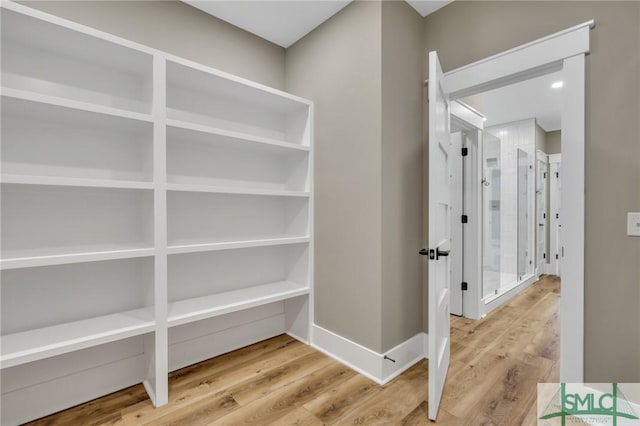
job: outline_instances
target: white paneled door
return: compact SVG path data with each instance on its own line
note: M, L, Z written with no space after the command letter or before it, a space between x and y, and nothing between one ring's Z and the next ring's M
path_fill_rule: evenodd
M449 100L442 84L443 72L436 52L429 52L429 130L428 165L429 169L428 200L428 249L422 251L428 261L428 294L429 380L428 415L430 419L435 420L437 415L440 401L449 365L450 353L450 274L451 220L450 153L451 149Z
M547 256L547 225L548 221L547 212L547 186L548 164L547 155L538 150L537 155L536 170L537 174L536 181L536 195L537 239L536 258L538 274L546 273Z

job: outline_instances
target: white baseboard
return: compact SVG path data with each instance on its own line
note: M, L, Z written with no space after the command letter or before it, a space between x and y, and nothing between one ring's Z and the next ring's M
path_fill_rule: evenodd
M385 355L389 358L393 359L395 363L388 360L384 360L382 369L383 375L383 384L390 381L415 364L421 360L428 357L428 337L427 333L420 333L405 341L383 354L383 360Z
M307 345L310 345L310 341L309 340L302 337L295 333L289 331L289 332L284 333L295 339Z
M385 384L403 372L422 359L427 358L427 333L420 333L384 353L378 353L359 344L314 324L312 328L311 346L334 359L381 385ZM396 362L384 358L386 356Z
M491 300L484 305L484 313L485 315L489 313L505 303L530 286L537 281L537 275L534 274L526 280L496 297Z

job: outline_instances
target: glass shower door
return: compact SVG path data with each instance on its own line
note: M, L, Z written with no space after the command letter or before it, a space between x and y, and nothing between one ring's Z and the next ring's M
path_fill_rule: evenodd
M531 252L529 249L530 237L529 239L530 223L530 198L529 187L530 183L529 176L531 168L531 163L529 154L521 149L517 149L518 171L517 185L518 185L517 193L518 201L518 239L517 243L518 251L518 280L522 280L525 276L529 274L530 265L532 265Z
M482 156L483 168L482 192L483 206L483 285L482 298L498 293L501 285L501 214L501 140L488 132L483 132L483 152Z

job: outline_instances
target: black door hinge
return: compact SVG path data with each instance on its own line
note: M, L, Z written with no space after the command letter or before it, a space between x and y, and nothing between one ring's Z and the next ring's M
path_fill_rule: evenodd
M545 172L543 172L543 179L546 179L547 175L547 173Z
M556 254L555 257L556 260L560 259L559 258L558 254Z
M463 282L462 281L461 286L462 291L467 291L468 289L468 284L467 282Z
M543 213L543 219L546 219L546 213Z
M543 259L546 259L546 253L543 253Z
M461 223L465 224L468 223L468 216L466 215L462 215L461 218Z
M557 178L559 178L559 172L555 172L556 179Z
M559 219L559 213L556 213L556 219Z
M462 156L464 157L468 155L468 148L466 147L462 147L461 152Z

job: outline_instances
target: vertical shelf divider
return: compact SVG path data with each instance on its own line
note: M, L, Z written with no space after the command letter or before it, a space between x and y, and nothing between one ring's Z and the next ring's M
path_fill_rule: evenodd
M166 166L166 62L163 56L155 54L153 62L153 110L154 122L153 155L154 205L154 241L155 247L154 280L155 347L153 352L154 358L149 373L155 385L153 389L153 402L156 407L164 405L168 402L168 338L167 315L167 213Z

